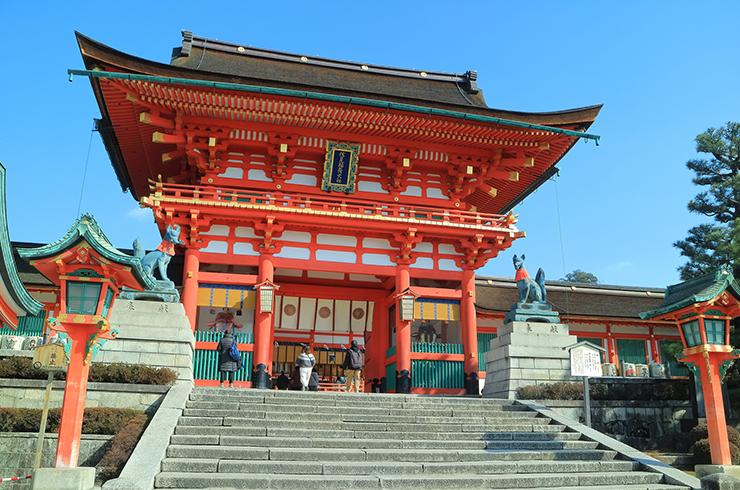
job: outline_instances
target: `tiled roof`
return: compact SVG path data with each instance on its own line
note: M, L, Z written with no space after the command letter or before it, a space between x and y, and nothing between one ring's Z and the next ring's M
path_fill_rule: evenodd
M487 107L476 82L477 74L473 70L460 74L396 68L377 65L337 60L257 48L194 36L191 32L183 31L183 47L173 51L172 65L198 71L237 76L241 78L259 79L260 83L290 84L293 89L304 90L318 87L344 94L374 94L385 99L392 97L465 106Z
M617 318L639 320L641 312L654 308L663 301L664 289L658 288L644 288L573 283L558 281L546 281L547 300L564 318L568 315L587 317ZM476 276L476 305L480 313L505 313L519 300L518 291L514 278Z
M92 216L84 214L75 221L65 236L54 242L37 248L24 248L18 249L19 255L25 260L31 261L53 257L74 246L83 239L99 254L106 259L114 263L129 267L134 280L140 285L148 289L154 289L154 280L144 271L140 259L123 253L116 249L104 234L95 220Z
M720 268L712 272L667 288L665 300L650 311L646 310L641 314L641 318L652 318L666 314L696 303L706 302L718 296L727 289L735 297L740 299L740 289L730 269Z

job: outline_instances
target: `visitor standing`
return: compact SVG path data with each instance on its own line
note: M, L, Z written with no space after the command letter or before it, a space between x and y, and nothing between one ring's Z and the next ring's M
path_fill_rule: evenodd
M299 369L300 380L302 388L302 391L308 391L309 382L313 366L317 363L316 362L314 355L310 353L310 350L309 346L304 346L301 353L298 357L296 363Z
M359 393L361 384L361 372L363 365L362 353L359 348L357 340L352 340L350 349L347 349L343 363L344 374L346 378L346 386L347 392L350 392L354 381L355 391Z
M232 358L230 354L230 350L234 342L230 329L226 329L222 337L217 346L217 350L219 357L220 382L219 387L224 387L224 382L228 373L228 378L229 386L233 388L234 374L239 368L239 363Z

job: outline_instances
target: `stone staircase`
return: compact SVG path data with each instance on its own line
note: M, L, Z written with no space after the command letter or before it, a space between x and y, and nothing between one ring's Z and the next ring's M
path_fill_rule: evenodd
M663 473L648 471L640 461L621 459L618 451L609 449L517 402L489 399L403 395L299 392L216 388L194 388L176 428L155 481L155 488L325 489L384 488L423 489L543 488L556 489L625 489L630 490L689 489L693 486L668 484Z

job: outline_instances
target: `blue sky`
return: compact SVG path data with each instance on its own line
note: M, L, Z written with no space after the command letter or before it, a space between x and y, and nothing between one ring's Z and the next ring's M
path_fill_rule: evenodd
M698 191L684 162L696 157L694 137L708 128L740 120L738 29L740 1L505 2L393 1L358 2L254 1L102 2L17 2L0 0L0 27L5 37L0 80L0 160L7 169L9 226L12 240L48 243L62 236L76 217L81 199L81 211L93 214L116 247L127 248L137 236L151 249L160 242L151 214L121 190L98 135L91 135L93 119L100 115L88 80L79 76L69 83L66 69L84 67L73 35L76 30L116 49L151 60L169 63L172 48L180 46L182 28L208 38L310 55L401 67L454 72L475 71L489 107L540 113L604 103L605 106L589 132L602 136L600 146L579 142L559 165L562 172L515 209L526 236L478 272L486 275L513 276L511 255L525 253L531 273L541 266L552 280L576 268L591 272L606 284L662 287L679 281L676 268L684 262L671 243L686 236L688 228L709 219L688 213L685 205ZM90 156L82 198L81 189L89 146Z

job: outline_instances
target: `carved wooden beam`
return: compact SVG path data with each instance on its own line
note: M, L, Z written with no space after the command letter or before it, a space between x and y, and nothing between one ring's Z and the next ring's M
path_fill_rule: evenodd
M413 148L397 146L386 146L386 152L385 163L389 171L385 187L388 192L397 199L398 194L405 191L407 186L406 173L413 168L417 151L417 149Z
M293 160L295 156L301 136L297 134L270 132L268 134L268 142L266 148L272 164L272 179L278 183L276 187L280 190L282 182L291 178L293 173Z

